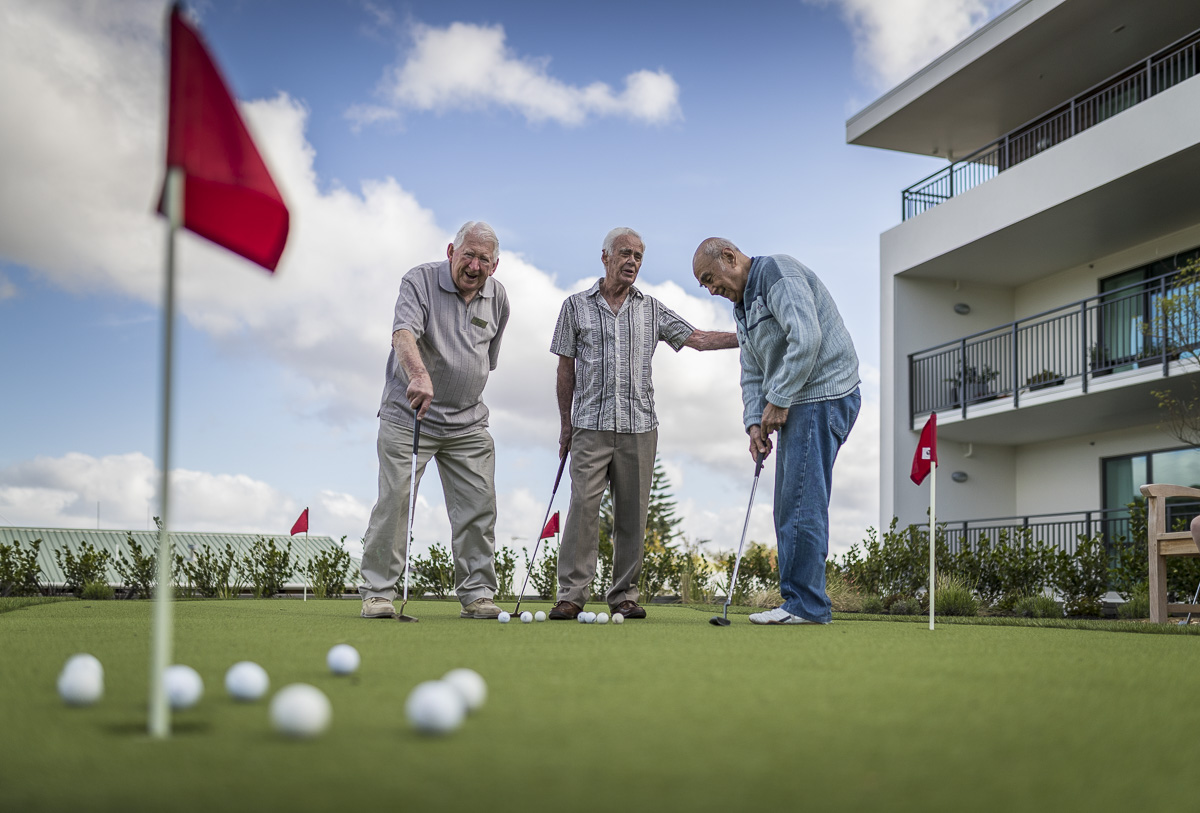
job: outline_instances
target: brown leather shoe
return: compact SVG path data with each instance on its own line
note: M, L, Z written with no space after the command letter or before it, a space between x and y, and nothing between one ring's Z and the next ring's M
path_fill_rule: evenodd
M547 617L551 620L575 620L583 609L568 600L558 601Z
M615 613L620 612L625 619L644 619L647 615L645 609L634 601L627 600L610 609Z

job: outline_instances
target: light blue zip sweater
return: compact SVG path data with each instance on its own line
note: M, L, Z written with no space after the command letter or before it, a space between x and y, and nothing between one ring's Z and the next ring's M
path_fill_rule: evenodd
M860 382L858 360L851 338L828 290L812 271L788 255L753 257L742 301L734 306L741 363L741 379L745 429L760 423L766 402L785 408L798 404L837 399L852 393Z

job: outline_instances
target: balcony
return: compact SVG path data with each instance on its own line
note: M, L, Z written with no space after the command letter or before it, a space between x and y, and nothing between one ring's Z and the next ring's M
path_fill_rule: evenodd
M1197 309L1197 277L1186 272L1174 272L1113 290L908 355L910 427L915 429L928 412L942 412L942 435L967 441L1030 442L1060 434L1066 423L1081 432L1117 428L1132 421L1153 423L1156 407L1151 393L1165 377L1200 370L1200 313ZM946 418L977 423L969 433L946 426ZM1017 412L1038 405L1042 422L1025 421ZM1079 409L1077 397L1091 393L1097 396L1085 411Z
M1196 75L1200 58L1200 29L999 138L908 188L902 192L902 219L907 220L991 179L1000 173Z

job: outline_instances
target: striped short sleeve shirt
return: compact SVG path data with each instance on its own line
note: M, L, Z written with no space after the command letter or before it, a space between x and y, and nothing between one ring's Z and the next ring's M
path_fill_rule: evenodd
M550 348L552 353L576 359L576 382L572 406L572 425L577 428L625 433L649 432L658 426L653 399L654 392L651 378L653 354L659 341L665 341L677 352L695 329L688 322L655 299L631 287L619 311L615 315L601 293L598 282L588 290L568 297L563 303Z
M501 341L509 316L509 301L504 287L492 277L470 302L465 302L454 285L448 260L416 266L403 277L394 313L393 332L404 328L412 334L432 382L434 397L422 425L422 433L444 437L466 434L488 426L489 411L481 399L491 369L496 369ZM410 428L414 419L406 394L409 380L393 349L388 360L380 417Z

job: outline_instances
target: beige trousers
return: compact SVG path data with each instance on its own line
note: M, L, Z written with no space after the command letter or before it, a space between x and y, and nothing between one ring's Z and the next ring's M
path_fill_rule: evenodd
M641 573L648 506L657 444L657 430L636 434L597 431L575 428L572 433L570 466L572 483L571 500L558 558L558 600L569 601L581 607L587 603L589 587L597 572L599 539L599 511L605 488L611 484L613 497L614 533L613 585L605 597L610 608L626 600L636 601L640 597L637 585Z
M454 562L456 595L464 606L482 597L493 598L498 587L494 564L494 530L496 515L494 443L486 428L469 434L453 437L435 437L422 433L418 444L417 481L419 486L426 464L434 457L442 484L452 533L451 546ZM378 500L371 512L361 564L363 583L359 590L363 598L381 597L393 600L400 591L407 552L408 504L412 462L412 429L381 419L377 445L379 464ZM409 573L411 599L412 577Z

